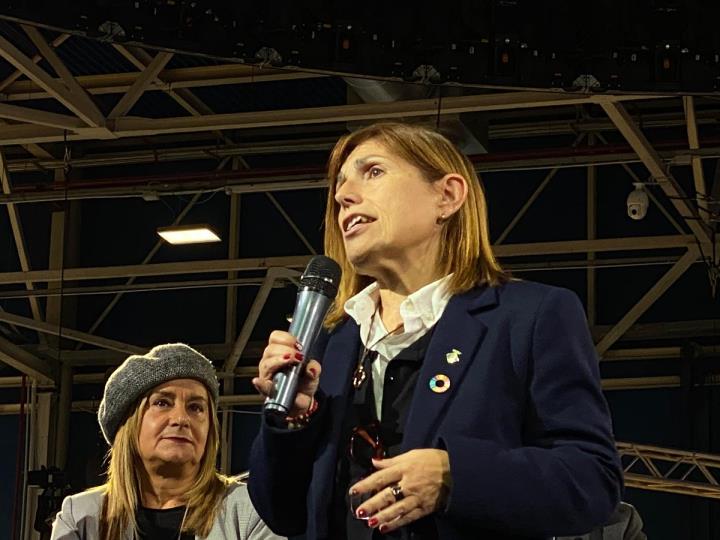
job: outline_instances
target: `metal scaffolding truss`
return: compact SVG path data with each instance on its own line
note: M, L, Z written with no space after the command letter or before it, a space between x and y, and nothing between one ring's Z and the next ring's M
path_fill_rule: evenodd
M626 487L674 493L716 499L720 499L720 455L693 452L621 442L616 443L622 460Z

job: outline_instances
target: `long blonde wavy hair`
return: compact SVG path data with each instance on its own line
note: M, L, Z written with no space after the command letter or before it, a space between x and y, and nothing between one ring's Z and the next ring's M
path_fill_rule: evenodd
M143 480L144 468L138 447L139 435L143 416L148 407L148 394L138 403L123 425L119 428L108 454L107 483L93 489L105 493L100 526L100 540L118 540L122 538L125 530L130 527L137 532L137 524L135 513L140 501L140 487ZM234 480L218 472L216 468L216 459L220 440L217 417L217 407L210 395L208 395L210 424L204 453L201 459L197 477L187 493L186 503L188 510L183 524L182 531L205 537L209 534L227 488Z
M481 284L494 286L507 281L508 275L500 266L492 251L489 233L487 205L481 181L469 159L463 154L445 137L437 132L422 126L392 122L380 122L361 129L343 137L337 142L329 157L328 172L329 187L324 225L325 254L338 262L342 269L342 276L337 297L325 321L326 326L332 327L345 318L344 303L371 282L371 278L358 274L346 256L342 235L337 220L340 207L335 199L337 179L342 166L354 149L363 143L372 140L379 142L388 150L420 170L426 181L433 182L453 172L464 177L468 185L467 201L444 224L440 246L445 246L446 253L438 255L437 263L442 275L454 273L448 285L450 294L459 294Z

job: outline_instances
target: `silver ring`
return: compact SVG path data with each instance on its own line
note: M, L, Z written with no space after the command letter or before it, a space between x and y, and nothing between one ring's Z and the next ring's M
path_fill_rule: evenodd
M390 487L392 494L395 498L396 502L402 500L404 497L403 491L400 485L396 484Z

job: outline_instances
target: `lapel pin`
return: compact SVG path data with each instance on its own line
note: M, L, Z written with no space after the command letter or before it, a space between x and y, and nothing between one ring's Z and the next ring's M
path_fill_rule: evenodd
M432 391L436 393L443 393L447 391L450 387L450 381L449 377L443 374L438 374L431 378L429 382L429 386Z
M452 349L452 351L447 353L446 354L446 360L448 364L454 364L459 362L462 352L456 349Z

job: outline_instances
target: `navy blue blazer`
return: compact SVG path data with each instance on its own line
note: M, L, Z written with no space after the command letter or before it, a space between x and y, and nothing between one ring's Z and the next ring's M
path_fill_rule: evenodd
M604 522L618 504L622 487L622 473L615 447L607 404L601 390L598 362L582 306L575 294L567 290L525 281L513 281L498 287L478 288L452 298L434 331L415 390L404 434L403 449L442 448L449 453L452 486L446 508L434 515L441 540L535 538L584 533ZM360 344L358 326L350 319L333 330L319 359L322 363L318 410L307 427L293 431L273 428L264 422L253 446L250 462L249 494L259 514L275 533L288 535L306 534L307 540L327 539L328 515L338 454L348 442L339 440L343 413L352 393L351 380ZM438 374L448 375L451 383L446 393L435 393L429 388L429 379ZM455 349L460 351L459 362L449 364L445 355Z

